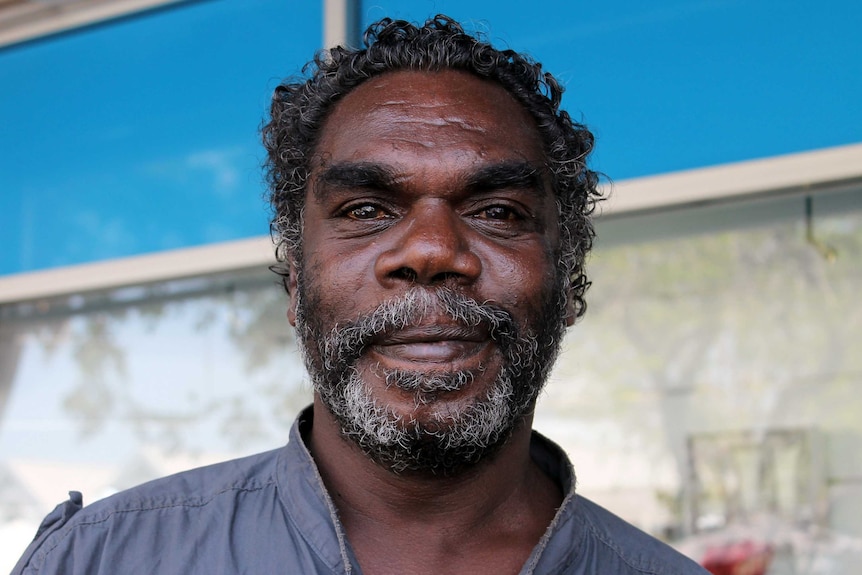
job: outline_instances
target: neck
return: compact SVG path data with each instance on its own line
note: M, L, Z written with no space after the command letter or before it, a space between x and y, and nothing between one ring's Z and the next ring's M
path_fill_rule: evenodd
M471 540L478 546L485 538L514 541L522 547L523 562L544 532L562 498L560 490L530 459L531 416L526 417L496 454L453 478L417 474L396 474L369 459L358 446L342 437L339 425L317 397L314 406L314 422L309 442L309 447L364 571L370 572L368 563L379 557L380 544L397 554L399 539L415 556L415 541L421 541L430 556L436 540L440 550L449 549L453 544L466 548ZM363 553L363 549L377 549L377 555Z
M518 483L517 479L529 471L532 466L529 454L529 447L532 416L518 424L510 439L496 453L473 466L462 470L453 476L441 476L419 471L396 473L372 460L356 444L342 436L338 423L317 397L314 406L314 422L309 443L309 448L334 500L351 508L362 509L374 505L397 513L414 512L425 505L433 505L434 510L440 510L442 505L449 501L461 508L461 493L473 491L477 485L481 485L482 499L489 499L488 503L493 505L493 501L507 496Z

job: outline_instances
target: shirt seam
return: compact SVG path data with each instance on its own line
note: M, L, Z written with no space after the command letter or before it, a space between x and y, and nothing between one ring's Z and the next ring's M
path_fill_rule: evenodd
M101 524L116 516L134 512L155 511L180 507L193 508L201 508L208 505L221 495L228 492L253 492L262 490L276 483L273 478L256 487L232 487L226 488L212 494L209 498L198 503L178 503L148 506L141 506L134 508L108 511L104 517L75 521L74 517L69 519L76 522L66 529L64 533L57 538L49 548L43 550L31 559L39 559L39 567L33 566L34 560L29 561L27 567L40 571L47 558L63 541L79 528Z
M324 485L318 469L299 432L299 420L305 417L308 407L299 416L295 425L296 429L292 429L287 448L298 450L295 455L286 451L279 454L279 458L276 464L276 489L278 493L278 498L287 515L288 519L307 546L332 573L339 573L337 566L333 566L316 543L309 538L304 525L294 514L293 506L289 504L281 494L283 490L278 480L279 474L282 468L282 459L297 459L297 464L302 466L300 476L304 483L317 495L322 495L334 528L345 575L353 575L353 569L347 549L346 537L342 530L334 505Z
M605 538L601 532L595 528L592 518L587 526L589 530L596 538L599 541L608 548L622 561L627 565L641 573L653 575L662 575L652 567L645 567L634 564L631 559L624 555L620 549L609 540Z

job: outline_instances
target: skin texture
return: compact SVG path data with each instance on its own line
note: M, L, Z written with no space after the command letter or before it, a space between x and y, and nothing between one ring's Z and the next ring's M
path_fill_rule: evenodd
M558 244L557 215L538 134L530 116L501 87L459 71L398 71L367 80L338 103L326 121L314 157L304 216L302 263L307 283L317 296L321 324L332 328L415 286L451 287L480 302L492 302L510 313L521 327L542 329L532 325L556 280L554 260ZM316 397L310 447L365 573L517 573L545 530L562 498L558 488L529 459L530 415L495 456L456 477L445 478L394 474L371 461L354 445L343 439L338 423ZM459 330L433 315L395 337L375 342L356 363L373 398L406 422L432 422L434 414L456 411L485 395L501 369L501 352L487 332ZM476 379L457 391L439 393L420 403L413 394L386 384L380 372L387 369L433 372L472 370ZM296 270L291 275L289 320L296 325Z

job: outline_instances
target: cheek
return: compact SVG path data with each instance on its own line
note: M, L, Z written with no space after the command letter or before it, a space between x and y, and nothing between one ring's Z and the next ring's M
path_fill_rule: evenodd
M546 298L554 287L556 276L552 253L541 241L528 246L520 246L506 250L488 250L481 256L483 260L483 277L480 283L480 296L486 299L493 300L513 312L536 317L541 311Z
M309 257L304 268L305 298L312 298L316 313L328 324L349 319L373 309L378 303L369 293L372 279L369 270L373 270L373 259L356 253L344 254L335 251L330 254Z

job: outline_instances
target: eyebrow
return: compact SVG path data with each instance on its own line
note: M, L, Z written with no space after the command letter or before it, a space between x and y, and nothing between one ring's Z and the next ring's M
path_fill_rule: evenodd
M542 171L534 165L524 161L507 161L499 163L488 165L467 176L467 187L472 190L494 190L508 188L537 189L542 187Z
M328 166L318 175L318 182L326 186L320 187L315 185L315 194L319 196L325 193L325 187L327 186L348 188L361 187L384 189L391 189L397 185L398 177L393 169L381 164L361 162L357 163L345 162Z
M319 198L326 195L328 187L356 188L361 187L388 190L396 189L403 179L392 166L372 162L343 162L328 166L318 175L317 180L323 186L314 186L315 194ZM484 166L465 176L466 188L472 191L490 191L507 188L526 189L537 189L543 186L542 171L527 161L505 161Z

